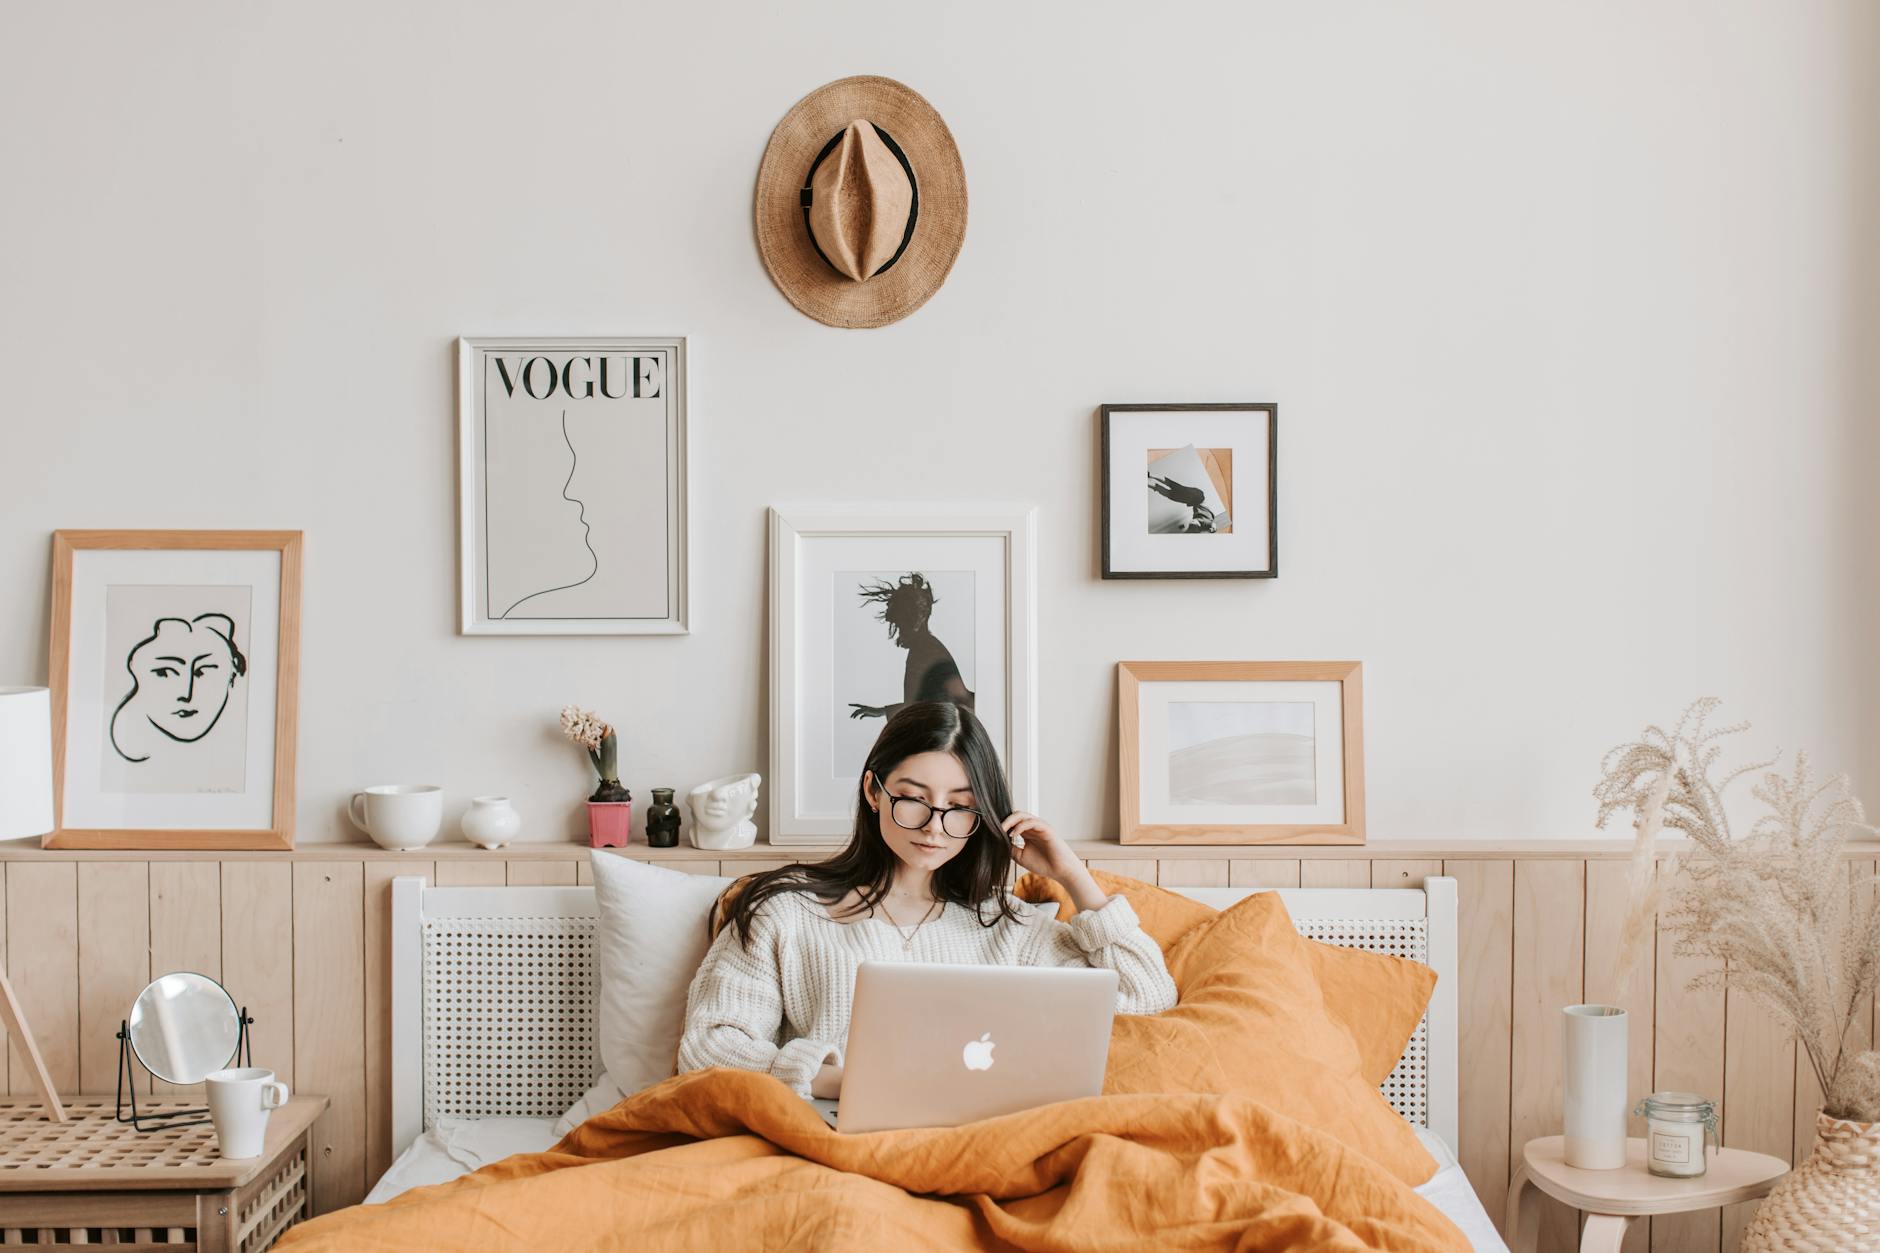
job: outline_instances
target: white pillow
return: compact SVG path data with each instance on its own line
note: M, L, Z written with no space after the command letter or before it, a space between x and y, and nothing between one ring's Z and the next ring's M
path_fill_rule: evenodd
M709 909L733 879L685 873L598 850L591 852L598 915L594 949L599 983L596 1013L597 1049L606 1074L598 1089L610 1078L620 1095L630 1095L672 1076L683 1026L688 988L709 947ZM602 1099L599 1090L583 1100Z

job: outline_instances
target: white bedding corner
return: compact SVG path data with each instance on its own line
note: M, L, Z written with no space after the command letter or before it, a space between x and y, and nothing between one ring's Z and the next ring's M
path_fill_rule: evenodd
M596 1096L592 1093L560 1120L533 1118L440 1119L437 1126L419 1138L398 1158L365 1198L367 1204L384 1202L410 1188L447 1182L511 1154L545 1151L558 1142L564 1132L562 1124ZM1448 1146L1435 1134L1418 1126L1415 1133L1438 1163L1438 1172L1416 1191L1454 1221L1478 1253L1509 1253Z

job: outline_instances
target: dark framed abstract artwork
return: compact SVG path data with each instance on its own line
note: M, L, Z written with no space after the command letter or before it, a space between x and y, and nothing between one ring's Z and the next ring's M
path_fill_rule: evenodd
M1099 411L1101 574L1104 579L1277 578L1277 406L1269 403L1105 404Z

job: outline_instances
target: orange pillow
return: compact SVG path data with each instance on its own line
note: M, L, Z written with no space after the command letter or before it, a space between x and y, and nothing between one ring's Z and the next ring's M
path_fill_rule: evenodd
M1330 1016L1345 1029L1360 1057L1361 1071L1373 1085L1381 1085L1393 1071L1425 1011L1436 982L1435 972L1419 962L1305 939L1304 946ZM1166 952L1193 928L1218 916L1218 911L1198 901L1133 878L1093 870L1092 876L1106 895L1123 895L1132 903L1145 931ZM1053 880L1028 873L1015 884L1015 893L1027 901L1053 900L1059 904L1061 918L1075 912L1067 892Z
M1156 1015L1118 1015L1114 1021L1104 1087L1106 1093L1217 1093L1251 1097L1279 1113L1324 1132L1375 1161L1413 1187L1428 1181L1436 1167L1430 1155L1361 1069L1359 1054L1345 1029L1328 1014L1307 950L1276 893L1253 894L1180 937L1165 955L1181 996L1177 1007Z

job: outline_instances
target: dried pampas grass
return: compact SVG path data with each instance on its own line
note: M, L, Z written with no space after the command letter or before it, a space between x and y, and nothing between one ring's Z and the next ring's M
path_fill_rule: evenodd
M1692 980L1693 987L1727 984L1757 999L1797 1034L1822 1088L1826 1113L1866 1123L1880 1119L1880 1052L1849 1053L1846 1043L1855 1012L1880 980L1880 903L1871 892L1856 894L1841 852L1850 835L1871 830L1843 775L1816 782L1805 754L1798 753L1788 774L1771 770L1772 760L1717 773L1724 739L1747 729L1748 723L1712 728L1708 720L1720 702L1710 697L1692 704L1669 732L1655 726L1606 755L1596 795L1600 827L1622 810L1635 814L1632 896L1621 949L1627 977L1648 944L1651 918L1660 915L1678 954L1713 959L1721 966ZM1723 798L1737 778L1765 771L1749 792L1767 810L1742 838L1733 835ZM1680 881L1666 890L1673 866L1653 871L1659 829L1683 832L1692 841Z

